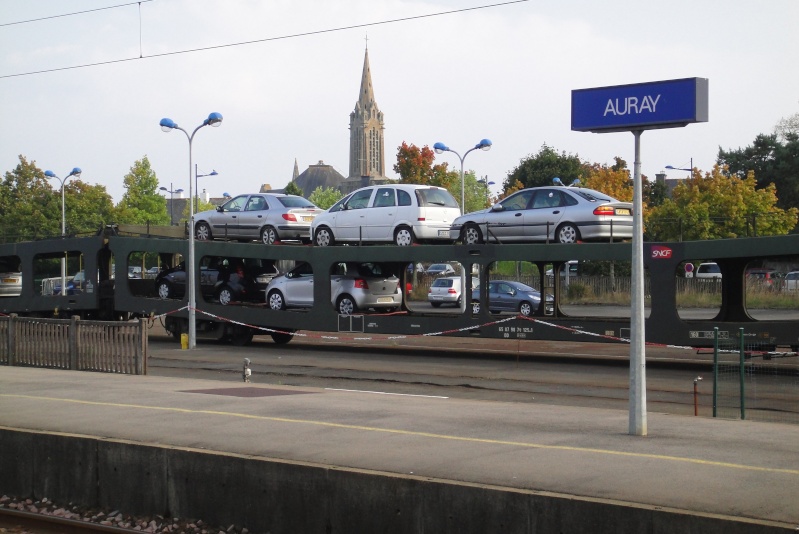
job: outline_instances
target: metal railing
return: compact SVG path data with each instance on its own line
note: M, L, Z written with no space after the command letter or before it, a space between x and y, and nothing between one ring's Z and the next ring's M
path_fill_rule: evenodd
M129 374L147 374L148 340L143 319L133 322L118 322L82 320L77 316L67 319L54 319L19 317L14 314L0 318L0 365L22 366Z

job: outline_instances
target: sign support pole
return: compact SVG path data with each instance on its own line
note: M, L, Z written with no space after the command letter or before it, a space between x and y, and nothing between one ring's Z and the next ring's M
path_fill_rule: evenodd
M629 402L629 435L647 436L645 332L643 242L642 189L640 141L643 130L634 130L635 145L633 213L631 314L630 373Z

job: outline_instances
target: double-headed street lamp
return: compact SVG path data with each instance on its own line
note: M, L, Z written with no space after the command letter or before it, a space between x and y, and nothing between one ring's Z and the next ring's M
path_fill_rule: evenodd
M199 212L199 197L198 178L201 177L214 176L218 175L217 171L213 170L208 174L198 174L198 166L199 165L195 164L195 183L194 181L195 189L195 197L197 198L195 208L195 212Z
M177 189L173 189L173 185L171 182L169 190L165 187L160 187L159 190L167 192L170 194L170 225L174 225L174 216L173 212L174 200L174 194L178 194L183 192L182 188Z
M691 157L690 162L690 168L684 168L676 167L669 165L665 166L666 169L672 170L676 170L687 171L692 174L689 174L689 179L692 175L693 171L693 160Z
M196 324L195 309L196 305L195 286L194 231L194 203L190 200L193 198L192 191L192 144L194 136L198 130L205 126L219 127L223 119L221 113L210 113L207 119L190 134L169 118L163 118L160 122L161 129L165 132L169 132L173 130L179 130L186 134L189 144L189 204L190 208L189 227L189 257L186 263L187 288L188 296L189 348L193 350L196 346Z
M73 176L79 176L82 172L80 168L74 167L66 177L62 179L50 170L45 170L45 176L49 178L55 178L59 180L61 185L62 215L62 226L61 235L63 239L66 235L65 230L65 184L68 179ZM66 256L61 259L61 295L66 295Z
M482 139L479 143L465 153L462 157L455 151L446 146L444 143L438 142L434 144L434 149L437 154L440 154L446 151L454 153L460 160L461 168L460 166L461 188L461 208L462 214L466 214L465 201L465 188L464 171L463 166L465 157L472 151L478 149L485 151L491 150L492 142L488 139Z

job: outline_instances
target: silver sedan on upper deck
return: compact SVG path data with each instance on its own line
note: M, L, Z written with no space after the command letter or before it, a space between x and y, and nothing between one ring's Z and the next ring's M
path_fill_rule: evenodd
M462 215L452 223L450 238L468 245L490 242L504 243L508 242L551 241L562 243L573 243L592 240L619 240L632 238L632 203L619 201L603 193L589 189L577 187L552 186L523 189L504 199L490 208Z
M195 237L199 240L208 240L216 238L225 238L243 240L257 240L270 245L283 240L300 240L310 243L310 226L314 218L323 211L302 196L268 193L239 195L212 210L202 212L195 214Z

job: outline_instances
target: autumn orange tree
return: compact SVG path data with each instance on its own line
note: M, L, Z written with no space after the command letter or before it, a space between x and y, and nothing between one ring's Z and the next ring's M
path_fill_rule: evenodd
M794 207L783 209L777 207L778 200L774 184L756 190L757 182L752 171L744 178L726 175L726 169L717 165L703 177L698 170L694 170L691 177L675 187L670 198L665 200L660 206L652 208L646 221L646 230L649 239L658 241L679 240L698 240L786 234L796 226L799 210Z
M402 183L439 186L451 190L460 177L458 171L448 171L448 163L434 164L435 152L427 146L420 148L414 145L403 142L397 152L397 162L392 168L400 175Z

